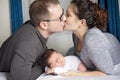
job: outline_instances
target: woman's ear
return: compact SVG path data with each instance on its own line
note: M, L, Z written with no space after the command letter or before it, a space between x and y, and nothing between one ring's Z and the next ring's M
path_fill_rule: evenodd
M80 22L81 27L82 26L86 26L87 25L86 20L87 19L81 19Z
M48 28L48 23L44 21L41 21L40 24L40 28L43 30L47 30Z
M81 21L81 24L86 24L86 20L84 19L79 20Z

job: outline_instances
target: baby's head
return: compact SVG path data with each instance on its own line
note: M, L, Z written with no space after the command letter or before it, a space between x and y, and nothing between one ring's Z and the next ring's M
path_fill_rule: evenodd
M60 67L64 66L65 60L64 61L64 56L56 51L57 50L52 49L48 49L43 53L42 58L44 66L47 66L52 68L53 67Z

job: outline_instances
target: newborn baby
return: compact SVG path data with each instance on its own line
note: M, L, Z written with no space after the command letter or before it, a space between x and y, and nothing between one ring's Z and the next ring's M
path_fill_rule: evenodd
M67 72L70 70L75 71L82 71L82 72L86 71L86 67L84 65L77 56L74 56L70 55L72 56L67 56L65 57L61 54L55 50L53 49L49 49L44 52L46 53L43 53L42 58L44 66L46 66L45 69L46 74L51 74L52 73L59 74Z

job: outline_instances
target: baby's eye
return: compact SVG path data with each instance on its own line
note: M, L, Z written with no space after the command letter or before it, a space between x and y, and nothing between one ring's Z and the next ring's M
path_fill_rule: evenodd
M50 63L50 67L53 67L52 63L51 65Z

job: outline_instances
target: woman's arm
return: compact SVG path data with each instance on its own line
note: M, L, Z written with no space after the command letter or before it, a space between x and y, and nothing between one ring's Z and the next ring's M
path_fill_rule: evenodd
M81 62L78 67L78 70L82 72L88 71L87 70L87 69L83 63Z
M105 76L106 74L102 72L98 71L92 71L88 72L90 71L84 72L78 72L74 71L70 71L62 74L64 76Z
M114 51L119 51L120 47L117 46L118 41L116 42L115 43L115 38L110 35L106 35L99 30L95 29L92 30L94 31L89 32L87 35L85 40L87 52L88 52L89 59L90 59L97 69L98 70L103 72L107 74L120 74L120 64L115 64L117 63L115 62L119 63L116 61L114 60L119 60L119 53Z

